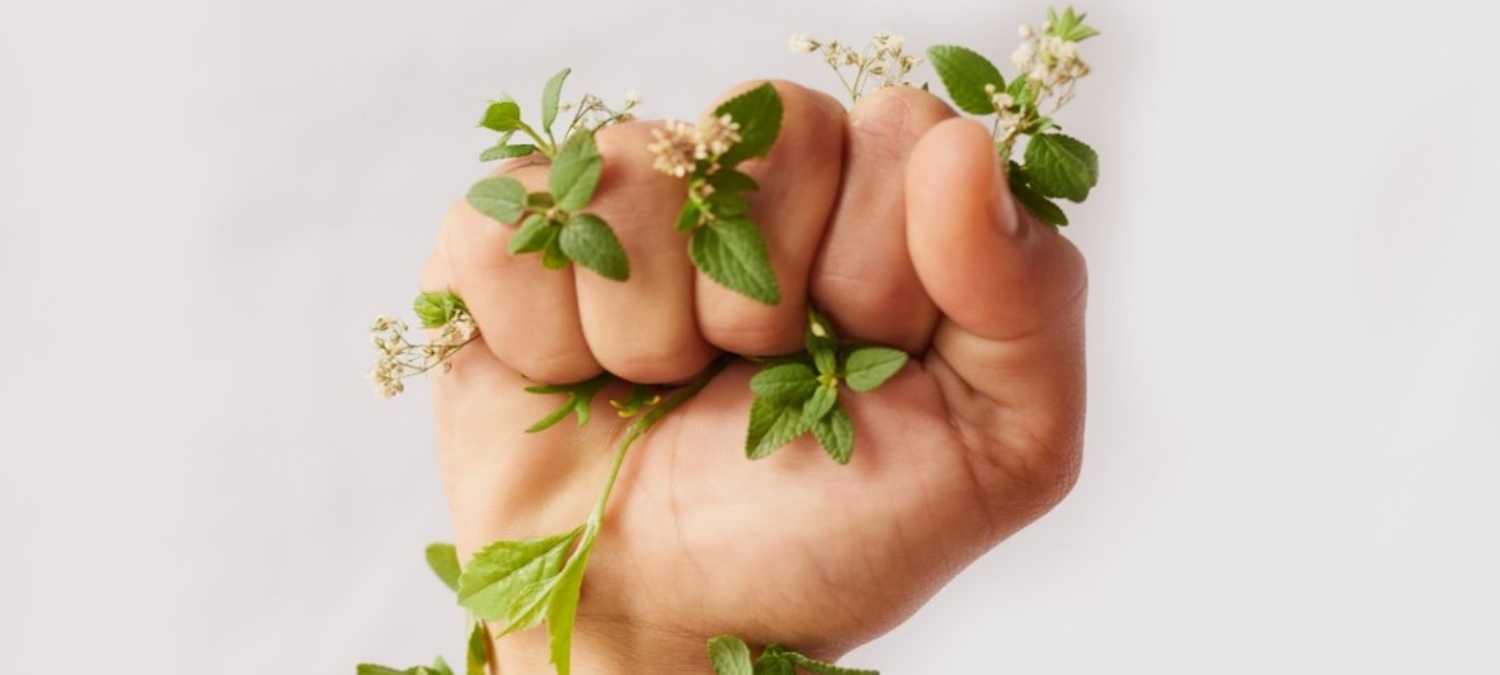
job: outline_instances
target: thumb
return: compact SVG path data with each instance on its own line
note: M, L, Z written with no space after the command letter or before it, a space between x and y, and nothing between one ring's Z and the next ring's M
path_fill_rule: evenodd
M1084 402L1083 315L1087 283L1083 258L1068 240L1019 209L1009 192L989 131L974 122L952 118L931 128L911 151L906 178L908 246L918 278L943 315L925 360L943 387L954 420L965 427L973 450L998 470L995 481L1062 489L1049 502L1060 499L1076 476L1081 443Z

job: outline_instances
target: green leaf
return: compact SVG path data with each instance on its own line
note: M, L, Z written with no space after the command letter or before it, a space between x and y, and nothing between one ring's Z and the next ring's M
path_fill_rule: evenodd
M468 193L467 200L475 209L501 223L512 224L519 220L527 203L526 188L517 180L504 176L484 179L474 184Z
M629 278L629 266L625 251L608 224L602 219L592 214L574 214L562 228L559 242L562 250L572 261L594 271L606 278L622 282Z
M996 112L990 93L986 91L986 85L992 85L996 91L1005 91L1005 83L996 66L980 54L964 47L952 45L930 47L927 51L929 59L939 75L953 102L963 111L977 115L988 115Z
M692 230L697 227L701 220L701 213L696 203L691 200L685 200L682 208L679 214L676 227L679 232L687 232Z
M588 556L594 540L589 536L581 546L579 553L570 560L555 584L546 614L551 660L558 675L569 675L571 666L571 643L583 578Z
M1056 15L1055 10L1049 9L1049 28L1048 33L1069 42L1080 42L1091 37L1098 35L1098 31L1083 24L1086 14L1077 14L1071 6L1068 6L1061 17Z
M711 664L716 675L754 675L754 668L748 646L740 638L730 635L720 635L709 640L707 647Z
M488 643L488 634L483 621L474 621L472 626L467 644L466 655L466 675L485 675L489 660Z
M836 352L838 345L838 338L828 319L814 309L809 309L808 318L808 326L805 332L805 350L813 356L820 374L827 375L836 375Z
M542 102L542 130L550 132L557 115L562 86L567 77L571 73L571 68L566 68L553 76L544 86Z
M551 209L555 204L555 200L551 194L546 192L533 192L528 195L527 200L527 207L535 211L546 211Z
M798 666L822 675L879 675L878 671L862 669L848 668L809 658L798 653L787 651L783 655Z
M537 214L531 214L523 222L518 230L510 237L507 248L512 255L542 251L549 243L558 236L558 228L552 227L550 222L541 215Z
M754 675L796 675L793 663L780 654L768 652L763 652L754 665Z
M1012 176L1009 180L1012 194L1029 212L1045 223L1058 227L1068 225L1069 221L1066 215L1058 205L1030 188L1024 181L1024 177L1018 178L1018 172L1012 172Z
M759 189L758 183L754 179L742 172L722 165L718 170L707 176L707 181L714 189L716 193L724 192L733 193L753 192Z
M570 413L576 413L578 427L584 427L589 421L592 401L597 394L616 378L607 372L585 381L566 385L541 385L526 387L525 391L536 394L566 394L567 398L561 405L546 417L527 429L527 433L534 433L550 427L562 420Z
M690 240L689 253L694 264L707 275L725 287L768 305L779 304L780 297L774 272L771 267L766 245L759 230L754 223L746 219L720 219L694 229Z
M729 192L716 192L707 198L708 210L718 219L733 218L745 215L749 211L750 203L745 197Z
M461 573L455 545L445 543L432 543L425 550L425 556L429 566L442 582L456 593L458 589L458 580Z
M1046 197L1062 198L1077 202L1083 202L1098 179L1098 157L1094 150L1077 139L1061 134L1054 133L1031 136L1025 152L1025 172L1031 178L1030 185L1038 193Z
M430 669L430 671L436 675L454 675L454 674L451 668L441 656L438 656L435 660Z
M542 252L542 262L545 269L554 270L558 270L566 268L569 263L569 259L562 251L558 240L559 238L554 236L548 239L547 243Z
M567 211L575 211L586 206L596 190L602 170L603 161L597 149L594 135L587 131L578 131L570 135L555 158L549 173L549 184L557 205Z
M565 534L531 539L495 542L476 554L460 576L458 596L459 604L483 619L492 620L510 617L537 593L546 591L534 587L558 574L569 551L582 531L581 527ZM506 632L520 628L508 625Z
M794 440L808 431L808 426L803 422L801 411L803 406L801 402L781 402L763 397L758 397L752 402L746 444L747 458L754 460L763 458Z
M802 413L805 423L814 425L825 417L834 407L837 401L838 392L836 386L820 385L811 395L805 399L805 405Z
M529 144L519 144L511 145L501 144L484 150L480 156L480 162L486 162L504 159L528 156L536 151L536 146Z
M852 420L842 405L834 405L828 413L813 426L813 433L826 453L838 464L847 464L852 456L854 433Z
M467 308L461 298L450 291L423 292L417 296L413 303L413 309L423 328L431 329L440 328L448 323L460 312L467 312Z
M479 124L482 127L501 132L510 132L519 129L521 125L521 114L519 106L515 102L507 100L493 103L488 106Z
M800 403L810 397L818 386L815 373L807 365L799 363L787 363L764 368L751 379L750 388L759 396L786 403Z
M747 159L764 156L770 152L779 136L783 115L783 103L773 85L767 82L727 101L716 108L714 115L719 116L727 114L740 126L739 132L741 140L719 159L723 167L732 167Z
M374 664L357 664L357 675L416 675L411 672L417 669L401 670Z
M908 360L908 355L901 350L879 347L864 346L853 349L844 359L843 367L845 380L855 392L866 392L877 388L900 370Z

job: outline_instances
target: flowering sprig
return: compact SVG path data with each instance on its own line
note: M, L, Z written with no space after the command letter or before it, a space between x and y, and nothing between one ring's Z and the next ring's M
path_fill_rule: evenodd
M444 373L451 369L450 357L478 337L478 330L466 306L458 296L447 291L420 294L414 302L414 310L425 329L440 329L437 337L425 344L414 343L406 338L407 326L402 320L385 316L378 317L371 329L371 342L380 355L367 377L381 397L390 398L403 392L405 379L437 369Z
M819 53L840 79L852 102L856 102L878 77L877 89L893 86L910 86L907 76L922 60L920 56L904 53L905 38L883 31L876 34L863 50L857 50L836 40L820 41L799 33L791 36L788 45L790 50L797 53Z
M783 114L783 103L771 83L764 83L721 104L696 125L672 121L653 132L653 141L648 147L654 156L653 166L662 173L687 180L687 195L676 224L679 232L690 233L689 255L694 265L721 285L765 304L776 305L781 296L765 242L757 225L748 217L750 204L745 194L759 189L756 181L736 168L742 161L768 155L778 138Z
M1078 44L1099 32L1083 23L1085 16L1069 7L1061 14L1050 8L1040 31L1024 25L1018 31L1024 41L1012 54L1012 61L1022 70L1008 85L996 66L977 52L958 46L934 46L927 53L955 105L970 114L995 117L992 124L996 150L1006 167L1008 183L1015 198L1040 220L1054 226L1066 226L1069 220L1053 199L1083 202L1098 180L1098 157L1094 150L1080 140L1061 133L1052 116L1072 99L1076 81L1090 73L1090 67L1079 55ZM1012 159L1021 138L1026 138L1023 163Z
M634 110L639 107L643 99L639 92L632 90L626 93L623 104L617 109L609 107L597 95L585 94L577 104L561 102L561 89L571 71L570 67L557 73L544 85L541 106L542 115L540 130L523 121L520 105L507 95L489 105L478 125L503 134L497 144L481 153L480 160L485 161L528 156L535 153L554 159L568 139L578 132L593 133L609 125L634 119ZM554 135L553 129L559 113L564 113L573 111L573 118L564 128L560 137ZM511 143L518 132L529 138L532 143Z

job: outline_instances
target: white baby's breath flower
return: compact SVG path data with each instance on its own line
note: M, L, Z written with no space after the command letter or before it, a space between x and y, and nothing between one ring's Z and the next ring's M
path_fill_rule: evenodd
M791 36L788 45L791 52L798 53L811 53L817 50L819 46L817 42L811 39L805 34L798 33Z

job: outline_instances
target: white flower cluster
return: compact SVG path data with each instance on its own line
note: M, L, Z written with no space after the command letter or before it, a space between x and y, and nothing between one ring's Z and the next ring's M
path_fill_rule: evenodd
M586 94L576 105L571 103L561 103L558 107L560 114L576 110L573 120L567 128L567 134L571 134L574 130L581 129L595 131L610 124L635 120L634 110L640 106L643 100L642 94L635 90L628 90L625 95L623 103L619 109L611 108L600 98L592 94Z
M996 137L996 141L1007 142L1016 137L1025 118L1024 114L1013 97L1005 92L999 90L992 84L986 84L985 89L995 110L997 117L997 127L1000 131Z
M462 347L477 338L478 331L473 319L467 312L457 311L433 341L424 345L412 344L406 337L407 325L401 320L386 316L378 317L371 329L371 343L379 353L376 364L367 376L378 395L388 399L404 391L403 379L439 368L441 373L449 371L452 366L449 358Z
M1054 25L1052 21L1043 24L1040 34L1028 25L1021 26L1018 32L1025 41L1013 52L1011 59L1038 91L1036 102L1055 96L1059 98L1054 109L1063 107L1071 97L1073 85L1076 80L1089 74L1090 66L1079 57L1078 42L1065 39L1054 32Z
M661 128L652 130L654 140L647 149L654 154L653 168L676 178L682 178L693 172L698 162L707 161L712 166L740 140L740 125L728 115L715 116L707 115L695 125L673 120L669 121Z
M910 86L907 76L922 59L904 52L905 41L903 37L882 31L876 34L869 45L861 52L836 40L822 42L801 34L793 34L789 41L789 48L795 53L812 53L821 52L824 60L843 80L853 99L857 100L872 78L881 78L879 88L894 86ZM844 77L844 68L856 68L853 80Z

